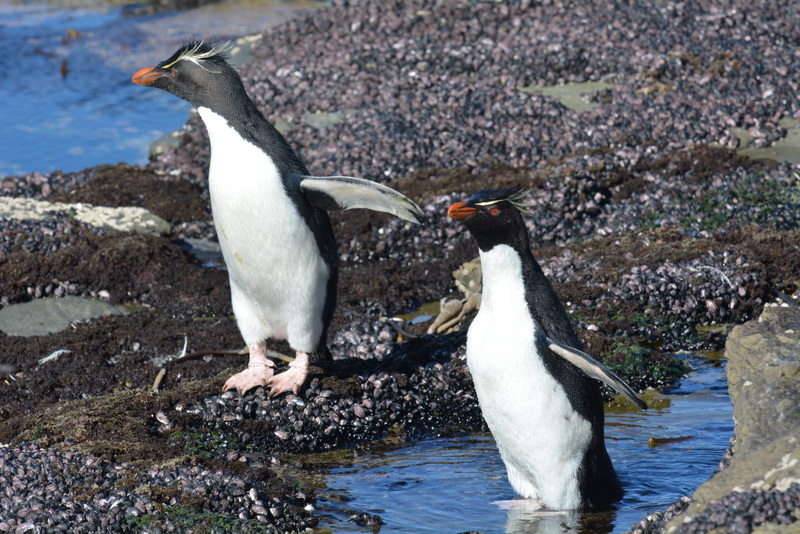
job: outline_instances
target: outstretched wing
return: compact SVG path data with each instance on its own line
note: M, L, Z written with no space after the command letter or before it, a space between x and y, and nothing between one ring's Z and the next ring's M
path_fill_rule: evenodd
M547 341L549 347L552 352L562 357L580 369L589 376L605 383L627 398L642 409L647 409L647 405L637 394L633 389L629 386L617 375L591 356L577 349L568 346L548 338Z
M354 177L336 176L319 177L301 176L299 183L300 188L304 195L314 207L330 211L336 211L362 208L389 213L415 223L423 223L425 218L419 207L412 201L398 192L388 187L369 180Z

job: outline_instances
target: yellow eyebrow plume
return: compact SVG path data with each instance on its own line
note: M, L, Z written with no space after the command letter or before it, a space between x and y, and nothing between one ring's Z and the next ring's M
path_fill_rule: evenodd
M202 51L200 50L207 44L203 41L199 41L191 47L180 53L178 57L172 62L164 66L163 69L168 69L180 61L185 59L193 62L202 68L206 68L199 64L199 61L226 52L232 47L232 43L229 41L219 45L210 47L208 50Z
M521 202L530 192L530 189L524 189L508 197L484 202L476 203L475 205L483 207L492 205L501 202L507 201L519 211L524 214L529 216L533 216L533 214L526 205Z

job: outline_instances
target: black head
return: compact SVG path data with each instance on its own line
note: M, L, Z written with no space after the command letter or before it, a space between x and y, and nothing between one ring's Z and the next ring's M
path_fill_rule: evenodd
M211 42L197 41L190 42L178 50L170 57L154 67L142 69L133 75L132 80L136 84L163 89L187 101L196 107L207 107L213 110L218 108L221 100L227 100L230 95L240 92L245 92L237 72L227 63L227 44L221 45Z
M461 202L451 205L447 212L449 216L462 222L477 241L479 248L484 251L488 251L498 244L506 244L518 250L529 250L529 243L528 234L521 214L526 211L521 201L528 191L517 188L507 189L483 190L476 193L466 202Z

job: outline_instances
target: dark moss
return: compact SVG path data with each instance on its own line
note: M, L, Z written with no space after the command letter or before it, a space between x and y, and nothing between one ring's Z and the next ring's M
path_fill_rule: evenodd
M459 167L451 169L427 169L416 172L408 176L392 181L388 185L403 192L412 198L423 200L429 200L438 195L450 194L454 192L462 192L470 194L481 189L492 188L507 188L517 186L525 188L530 187L537 183L534 172L529 169L519 168L496 162L489 162L485 171L474 171L467 167Z
M153 415L156 411L168 408L179 402L193 402L217 380L209 379L186 383L175 389L158 393L145 390L120 391L92 398L63 402L41 409L34 414L14 417L0 423L0 438L3 442L36 441L46 447L58 445L68 447L114 461L146 465L158 464L177 457L186 456L186 452L170 444L163 435L153 432L154 424Z
M680 359L654 349L633 344L628 341L617 341L612 342L609 353L605 355L604 362L614 371L621 376L625 377L629 384L637 390L641 390L651 387L659 389L674 383L684 375L691 371L690 367Z
M73 203L79 202L102 206L132 206L145 208L173 224L198 220L207 220L210 216L209 203L200 187L190 182L164 179L148 168L121 164L115 165L102 165L89 170L90 178L71 191L51 195L47 201Z
M219 532L235 532L243 534L272 534L276 532L275 527L262 525L256 519L244 520L228 515L203 511L202 506L195 506L181 502L181 504L171 505L161 505L159 514L146 514L139 517L127 516L127 525L134 531L143 531L156 528L167 524L182 531L190 531L199 534L209 534Z

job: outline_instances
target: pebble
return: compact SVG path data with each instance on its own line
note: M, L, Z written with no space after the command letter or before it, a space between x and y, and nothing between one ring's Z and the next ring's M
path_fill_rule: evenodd
M32 443L21 443L13 447L0 446L0 532L83 532L139 532L143 526L164 532L183 531L184 525L181 515L190 510L197 514L206 514L210 519L217 515L226 517L226 525L244 532L252 518L279 531L300 531L311 525L306 507L313 502L304 495L297 492L283 498L269 497L259 481L249 481L227 471L209 471L197 466L157 468L144 472L125 464L119 464L75 452L41 448ZM268 498L273 500L268 512L263 504Z
M662 534L664 530L664 526L673 518L683 513L692 502L690 497L684 496L663 511L658 511L650 514L641 520L639 524L632 525L631 534Z
M40 254L48 256L71 245L72 239L79 231L93 235L107 235L110 230L97 228L89 224L77 221L66 214L60 214L40 220L29 220L3 219L0 223L0 263L12 253ZM40 298L45 295L39 295L35 298Z
M390 353L384 356L385 364L394 370L354 376L352 390L339 392L324 388L319 378L313 378L298 396L284 396L268 399L264 388L255 388L242 397L225 393L210 396L185 410L199 417L208 430L215 433L224 433L230 442L242 441L244 432L250 433L248 440L260 451L314 452L354 445L382 437L393 427L404 428L408 437L441 433L447 428L486 431L465 362L462 332L431 339L432 343L406 343L394 345ZM424 350L424 354L415 354L414 350Z
M677 531L681 534L699 534L722 529L729 534L747 534L754 531L756 527L766 524L777 525L785 525L796 524L800 516L800 484L794 483L784 491L774 489L767 491L756 489L732 493L709 504L702 514L681 525Z

